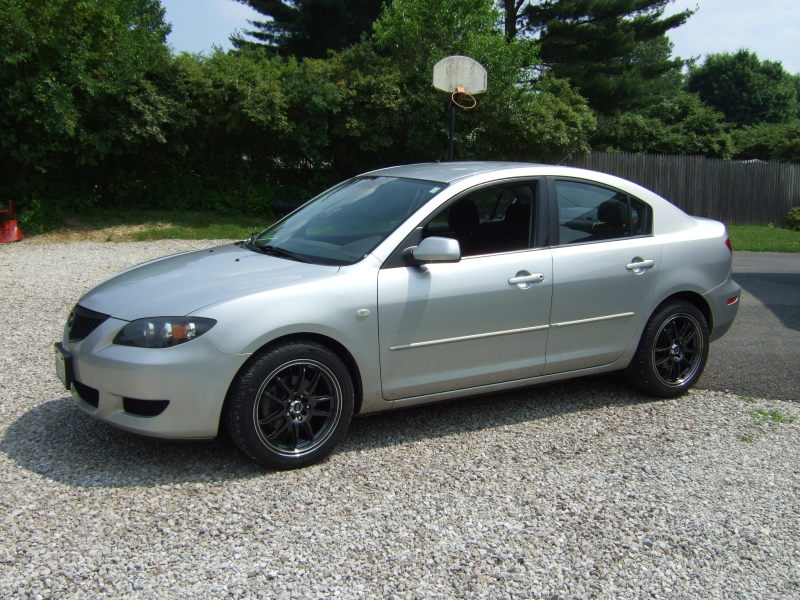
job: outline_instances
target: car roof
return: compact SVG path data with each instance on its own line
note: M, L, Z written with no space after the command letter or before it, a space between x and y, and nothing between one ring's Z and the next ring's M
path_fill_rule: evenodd
M548 165L518 162L483 161L479 162L459 162L425 163L397 166L380 169L363 174L370 176L383 176L402 177L427 180L445 183L450 183L456 180L484 173L524 168L552 166Z
M489 161L465 162L424 163L389 167L365 173L361 176L385 176L421 179L449 184L456 184L456 188L475 183L469 180L475 178L478 183L497 179L502 180L507 172L509 178L552 176L583 179L622 190L657 207L662 214L670 214L673 223L689 226L687 219L692 219L677 207L647 188L628 180L605 173L572 167L537 163ZM661 218L662 225L669 219ZM499 174L496 178L488 175Z

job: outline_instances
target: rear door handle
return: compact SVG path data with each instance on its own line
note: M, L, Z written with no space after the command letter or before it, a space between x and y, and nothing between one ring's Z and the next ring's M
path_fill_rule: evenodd
M508 283L512 285L516 285L530 283L541 283L544 279L544 275L540 273L521 276L516 276L509 279Z
M649 269L655 266L655 260L643 260L638 258L632 259L635 261L626 265L626 269L631 271L638 272L643 272L644 269Z

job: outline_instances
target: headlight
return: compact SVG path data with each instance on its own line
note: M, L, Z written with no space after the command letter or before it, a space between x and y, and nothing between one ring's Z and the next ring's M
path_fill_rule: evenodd
M145 348L163 348L178 345L196 338L204 334L216 324L215 320L206 318L194 317L158 317L136 320L126 325L113 340L114 344Z

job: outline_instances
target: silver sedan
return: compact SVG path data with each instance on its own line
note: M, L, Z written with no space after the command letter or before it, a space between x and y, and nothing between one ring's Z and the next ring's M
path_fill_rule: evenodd
M295 468L320 460L340 441L353 416L622 369L634 387L665 399L680 395L697 383L706 363L710 343L726 333L736 317L740 288L731 278L732 251L723 223L689 216L649 190L613 176L571 168L529 164L484 162L409 165L378 170L344 181L247 241L158 259L127 270L95 286L78 301L55 348L56 370L80 409L126 431L163 438L213 439L224 426L243 453L272 468Z

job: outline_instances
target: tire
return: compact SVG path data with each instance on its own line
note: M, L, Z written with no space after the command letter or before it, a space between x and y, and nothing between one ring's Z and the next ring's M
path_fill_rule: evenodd
M649 320L643 332L636 352L626 371L627 378L632 385L650 395L665 398L673 398L681 395L694 386L702 374L707 361L709 346L709 331L704 315L690 302L675 300L659 307Z
M235 444L246 455L265 466L277 469L290 469L303 467L317 462L328 455L345 434L353 413L354 395L351 376L341 359L326 347L308 340L296 340L266 348L239 376L225 412L226 427Z

